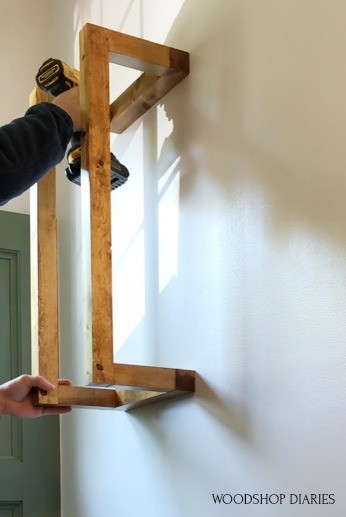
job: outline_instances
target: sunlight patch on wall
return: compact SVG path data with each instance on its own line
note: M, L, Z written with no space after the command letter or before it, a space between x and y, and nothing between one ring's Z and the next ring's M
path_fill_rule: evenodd
M159 292L161 293L171 280L172 278L177 277L178 269L178 255L179 233L179 202L180 180L180 171L178 167L180 159L179 156L174 163L160 179L158 185L159 196L158 219L159 245Z
M186 0L176 0L173 2L162 2L162 0L143 0L143 16L144 38L162 43L164 42L168 35Z
M119 350L143 318L145 311L144 230L143 169L142 159L143 153L143 123L136 128L132 127L127 134L128 144L124 146L125 152L119 158L130 170L130 178L126 184L112 193L112 264L113 276L112 280L113 300L113 340L115 353ZM116 146L111 149L117 154Z
M114 327L114 352L116 353L126 341L133 331L144 317L145 309L144 276L144 231L142 228L132 242L126 251L126 255L117 267L113 279L113 295Z

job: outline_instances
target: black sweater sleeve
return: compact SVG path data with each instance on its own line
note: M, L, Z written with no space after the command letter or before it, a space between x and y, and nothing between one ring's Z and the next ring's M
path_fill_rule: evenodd
M68 114L57 106L50 103L40 103L30 108L23 117L15 120L7 125L0 127L0 205L21 194L35 183L49 170L63 159L69 141L73 132L73 123Z

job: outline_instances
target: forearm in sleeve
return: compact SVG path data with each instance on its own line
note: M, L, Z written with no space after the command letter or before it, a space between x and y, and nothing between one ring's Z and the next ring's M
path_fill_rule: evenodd
M0 201L1 205L24 192L34 184L49 170L63 159L68 143L71 138L73 130L72 121L68 114L57 106L49 103L40 103L30 108L23 117L15 120L9 124L0 128Z

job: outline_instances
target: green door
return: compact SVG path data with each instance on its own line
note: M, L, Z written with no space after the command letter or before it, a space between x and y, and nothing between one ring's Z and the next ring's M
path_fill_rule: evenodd
M60 517L60 475L59 444L59 416L48 416L32 420L23 419L2 415L0 419L0 517ZM30 270L29 247L29 216L0 211L0 384L21 374L31 372L30 359Z

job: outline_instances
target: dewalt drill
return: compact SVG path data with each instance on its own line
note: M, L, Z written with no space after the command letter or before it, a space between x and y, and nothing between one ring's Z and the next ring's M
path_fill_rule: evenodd
M60 60L52 58L48 58L41 66L36 76L36 83L39 88L55 97L60 94L69 89L79 85L79 72L71 68ZM80 186L81 156L81 132L77 132L73 134L71 141L71 146L67 152L68 167L66 169L66 175L69 180ZM113 153L111 153L111 191L122 185L126 182L129 176L128 169L117 160Z

